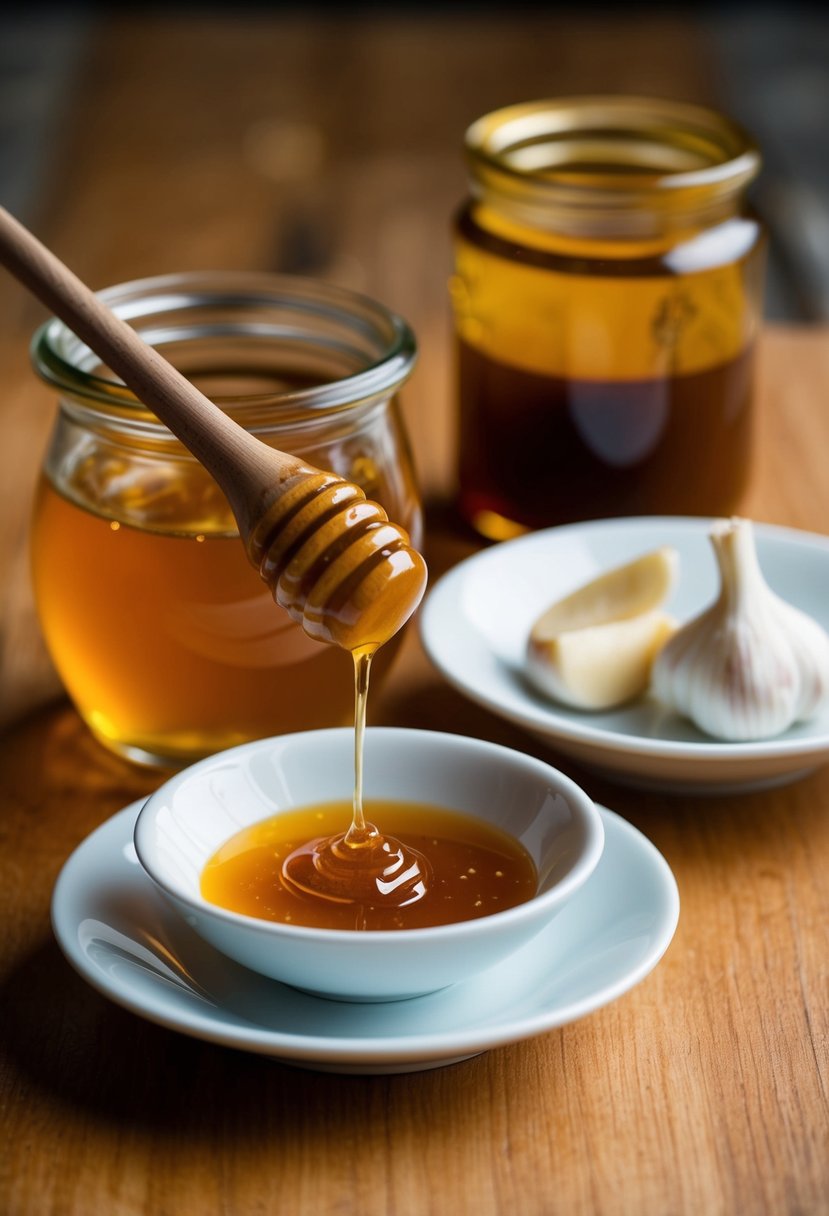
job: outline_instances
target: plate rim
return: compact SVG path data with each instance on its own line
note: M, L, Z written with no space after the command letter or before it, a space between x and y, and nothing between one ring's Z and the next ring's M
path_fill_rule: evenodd
M419 616L420 639L427 656L436 669L457 691L503 718L551 740L564 740L616 754L682 761L696 759L726 762L761 758L769 761L787 758L805 758L829 752L829 733L811 737L779 738L742 742L677 740L623 733L576 720L558 711L553 705L525 712L512 708L506 709L498 700L460 676L438 656L430 622L433 615L463 582L473 567L497 560L496 555L507 547L531 546L546 538L590 531L649 530L655 527L668 527L695 534L722 517L690 516L628 516L609 519L590 520L543 529L491 545L463 559L439 578L429 592ZM755 535L760 539L774 539L824 553L829 567L829 537L822 534L752 519Z

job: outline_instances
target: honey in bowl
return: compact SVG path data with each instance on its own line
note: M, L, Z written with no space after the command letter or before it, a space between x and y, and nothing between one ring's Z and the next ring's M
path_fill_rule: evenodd
M348 803L332 803L283 813L248 827L226 842L207 863L201 877L201 893L208 901L236 912L268 920L320 928L380 930L414 929L475 919L510 908L535 896L538 880L534 862L521 844L501 829L461 813L419 804L369 801L364 809L411 855L421 859L414 875L396 865L393 852L389 858L390 878L391 900L378 889L370 895L359 888L322 898L292 888L283 878L285 860L335 837L348 818ZM401 889L409 897L397 902Z
M535 896L539 878L532 858L519 841L485 821L436 807L386 801L363 806L363 751L370 666L376 648L370 645L354 650L355 692L354 781L352 805L340 802L279 814L248 827L225 842L207 862L201 876L201 892L206 900L235 912L274 921L330 929L357 930L393 930L423 928L471 920L510 908Z

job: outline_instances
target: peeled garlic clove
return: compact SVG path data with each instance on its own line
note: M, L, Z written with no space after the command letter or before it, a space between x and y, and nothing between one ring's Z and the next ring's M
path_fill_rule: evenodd
M627 619L565 632L553 637L531 635L527 648L526 671L529 679L544 694L562 703L579 709L598 710L611 708L632 699L647 688L654 657L676 628L676 622L661 610L657 609Z
M758 563L751 522L743 519L717 522L710 534L722 581L717 600L675 634L655 659L652 675L652 693L696 724L702 730L717 738L734 742L776 737L795 722L814 716L829 694L829 637L817 622L781 599L767 586Z
M533 625L533 636L549 639L564 633L627 619L649 612L663 604L673 587L678 569L678 554L671 546L664 546L604 573L550 606Z
M532 684L547 696L579 709L608 709L630 699L646 689L654 655L675 627L675 623L659 610L675 582L678 560L677 551L666 545L600 575L546 609L533 625L526 647L526 672Z

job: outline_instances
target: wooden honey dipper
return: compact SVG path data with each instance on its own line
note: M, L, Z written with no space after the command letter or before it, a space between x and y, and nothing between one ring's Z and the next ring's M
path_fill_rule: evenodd
M426 586L426 565L404 529L389 521L383 508L369 500L358 486L266 445L231 419L118 316L26 228L0 206L0 262L74 332L176 436L213 477L229 501L249 560L258 570L277 600L311 637L352 650L377 647L394 635L417 608Z

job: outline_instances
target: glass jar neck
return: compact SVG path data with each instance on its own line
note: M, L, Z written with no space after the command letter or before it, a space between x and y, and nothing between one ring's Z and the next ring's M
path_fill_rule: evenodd
M117 285L100 293L101 298L206 394L248 430L261 434L336 425L389 400L409 377L416 357L416 343L407 323L371 299L332 285L288 276L226 273L222 274L178 274ZM60 391L65 408L90 423L113 426L145 438L171 439L168 431L63 323L53 318L36 331L32 343L32 360L37 374Z
M519 228L577 239L646 241L710 228L740 213L747 187L760 170L760 154L749 136L732 121L712 110L681 103L642 98L609 96L562 99L511 106L484 116L467 129L466 150L472 196L485 208Z

